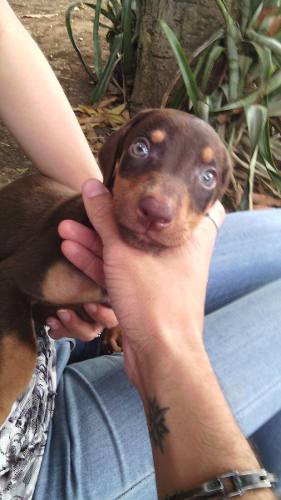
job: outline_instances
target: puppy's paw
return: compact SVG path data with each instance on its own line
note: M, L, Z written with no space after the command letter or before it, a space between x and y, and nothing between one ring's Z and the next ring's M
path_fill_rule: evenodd
M119 325L116 326L110 329L108 329L104 332L102 342L102 352L103 354L107 354L118 353L123 352L122 343L122 333Z

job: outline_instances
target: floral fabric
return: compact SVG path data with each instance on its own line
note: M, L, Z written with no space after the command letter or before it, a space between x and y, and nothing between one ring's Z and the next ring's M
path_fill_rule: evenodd
M32 498L40 468L46 442L49 424L53 414L56 388L56 373L55 366L56 354L54 342L48 335L46 329L42 328L38 333L38 354L36 368L26 392L15 402L9 415L0 428L0 500L28 500Z

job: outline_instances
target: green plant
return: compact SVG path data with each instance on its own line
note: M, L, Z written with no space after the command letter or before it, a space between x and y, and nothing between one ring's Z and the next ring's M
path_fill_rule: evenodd
M76 1L69 6L66 12L66 25L68 34L71 42L86 72L96 84L91 99L92 104L98 102L105 92L111 80L124 94L134 72L134 50L136 43L137 34L138 0L107 0L105 7L103 6L105 2L101 0L97 0L94 2L88 2ZM74 36L72 21L75 10L86 7L94 11L93 22L93 48L94 52L93 61L93 69L86 61ZM101 41L101 35L107 41L109 50L107 61L103 64L102 58Z
M225 142L234 161L235 165L230 202L233 209L253 208L253 192L269 193L274 197L281 198L281 145L280 141L281 123L281 0L239 0L238 20L233 18L230 11L230 6L226 0L216 0L224 20L224 27L220 29L195 52L189 59L173 32L165 22L161 20L161 27L169 42L178 63L182 82L170 88L165 100L165 105L169 95L171 106L192 109L194 113L212 124Z

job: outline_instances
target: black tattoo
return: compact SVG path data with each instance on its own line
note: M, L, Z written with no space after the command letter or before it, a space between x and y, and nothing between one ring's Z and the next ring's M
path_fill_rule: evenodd
M152 443L157 447L160 448L161 452L164 453L163 442L166 434L170 432L165 422L165 415L169 408L169 407L160 408L156 401L156 397L152 399L148 399L148 423L149 431Z

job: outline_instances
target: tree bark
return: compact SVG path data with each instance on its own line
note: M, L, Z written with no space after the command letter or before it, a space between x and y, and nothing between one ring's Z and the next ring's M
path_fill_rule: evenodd
M214 0L143 0L137 61L137 68L131 101L133 112L148 107L157 107L161 104L162 96L169 86L177 71L178 67L167 40L161 31L159 20L164 19L174 31L188 54L190 54L216 30L222 23L222 18Z

